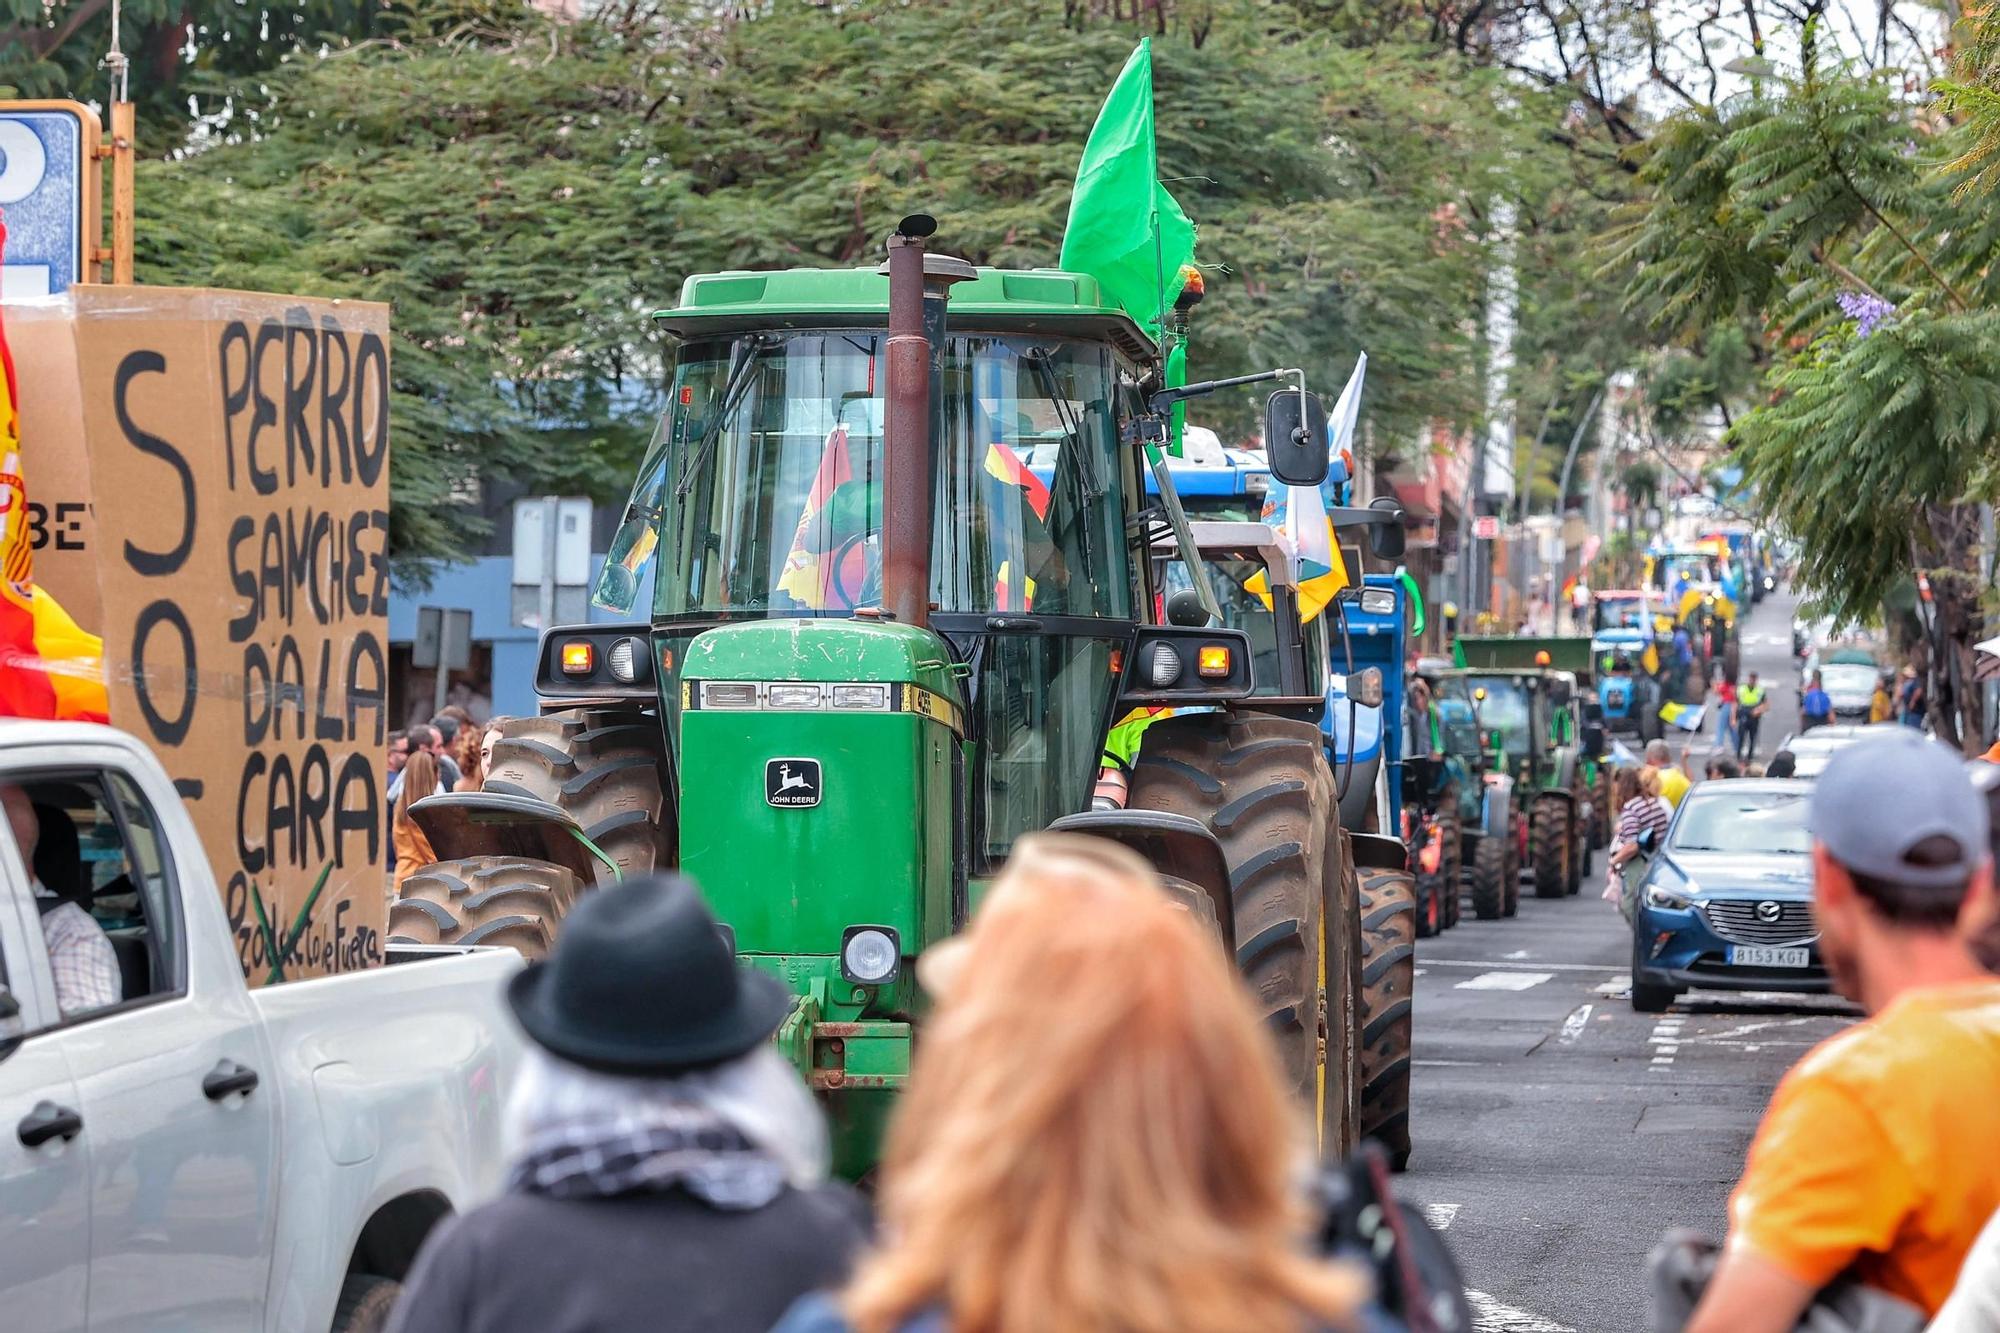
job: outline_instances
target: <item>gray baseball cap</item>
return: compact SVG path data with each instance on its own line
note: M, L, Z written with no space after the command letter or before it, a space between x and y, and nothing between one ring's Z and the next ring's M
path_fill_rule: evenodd
M1986 804L1954 751L1907 728L1899 732L1865 737L1837 749L1815 784L1808 815L1809 829L1840 864L1865 875L1918 888L1949 888L1964 883L1987 855L1988 819ZM1958 852L1944 865L1918 865L1907 858L1912 848L1925 839L1940 835L1951 840Z

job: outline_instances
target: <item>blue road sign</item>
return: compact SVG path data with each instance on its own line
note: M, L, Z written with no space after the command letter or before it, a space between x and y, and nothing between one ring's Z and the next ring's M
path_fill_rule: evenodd
M54 295L85 279L86 263L94 229L87 209L94 197L88 173L97 167L88 157L95 140L95 121L85 107L59 105L24 106L0 103L0 214L6 225L5 263L0 272L0 297L15 298Z

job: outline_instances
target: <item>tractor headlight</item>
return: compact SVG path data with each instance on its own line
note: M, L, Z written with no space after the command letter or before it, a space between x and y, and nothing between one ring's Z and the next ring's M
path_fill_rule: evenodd
M1184 667L1180 654L1170 642L1158 641L1152 645L1147 664L1147 677L1153 688L1167 688L1177 682L1183 673Z
M883 711L889 708L889 686L885 684L836 684L831 688L831 706L840 710L860 710Z
M1395 607L1395 596L1392 590L1377 588L1362 590L1359 602L1360 610L1366 614L1377 615L1386 615L1393 614Z
M880 986L894 979L900 969L901 957L899 936L893 928L882 926L851 926L844 931L841 948L840 969L842 977L851 983L870 986Z
M626 637L616 640L607 651L605 659L607 669L614 679L625 684L635 683L639 678L643 661L643 646L637 638Z
M766 701L769 708L776 709L816 709L821 705L822 691L819 683L775 682L767 686Z

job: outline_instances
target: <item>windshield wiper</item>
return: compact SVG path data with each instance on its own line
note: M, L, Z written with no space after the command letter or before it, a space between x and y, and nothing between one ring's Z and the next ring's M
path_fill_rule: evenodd
M1081 422L1071 411L1068 401L1062 397L1052 368L1050 351L1040 347L1030 349L1021 357L1030 367L1042 392L1047 396L1064 436L1063 456L1073 460L1069 469L1081 498L1074 517L1077 528L1079 553L1084 567L1082 572L1086 582L1095 584L1097 575L1090 508L1104 493L1095 476L1091 461L1081 439ZM1055 470L1059 478L1065 470L1059 462Z
M778 338L769 334L753 334L739 340L731 367L721 393L721 405L690 454L676 483L676 498L685 497L691 489L714 448L726 423L735 415L753 380L751 371L764 354L777 344Z

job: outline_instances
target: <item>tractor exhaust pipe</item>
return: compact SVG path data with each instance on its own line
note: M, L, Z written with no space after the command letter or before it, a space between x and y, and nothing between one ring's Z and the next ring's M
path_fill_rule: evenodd
M936 229L935 219L921 213L904 218L888 242L889 301L884 426L882 504L882 589L884 609L901 623L924 627L929 609L932 515L934 414L938 402L933 381L943 349L945 304L951 284L976 276L972 266L951 256L928 256L926 242Z

